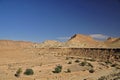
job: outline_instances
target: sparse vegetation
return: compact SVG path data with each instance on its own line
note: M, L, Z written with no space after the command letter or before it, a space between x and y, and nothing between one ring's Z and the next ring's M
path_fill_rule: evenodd
M86 59L84 60L92 61L93 62L97 60L90 58L92 59Z
M106 80L108 79L104 76L102 76L97 80Z
M120 80L120 77L117 77L112 80Z
M120 66L116 66L116 69L120 69Z
M66 57L66 60L69 60L69 57Z
M26 75L33 75L34 73L35 72L31 69L25 69L27 70L23 73Z
M69 57L72 59L74 59L74 57Z
M90 69L89 71L90 73L94 73L96 71L94 69Z
M56 66L54 71L52 72L55 73L60 73L62 71L62 67L63 66L59 65L57 66Z
M116 64L112 64L111 67L116 67L118 65Z
M77 60L74 61L77 63L81 62L77 59Z
M113 64L109 61L105 61L106 64Z
M69 69L67 69L66 73L71 73L71 70Z
M86 62L82 62L78 65L83 66L87 65L86 64Z
M72 64L71 60L70 62L69 60L68 64Z
M89 67L93 68L93 65L92 64L85 61L83 62L82 62L78 65L83 66L91 66Z
M88 63L87 66L89 66L93 68L93 65L90 63Z
M20 77L20 75L22 72L22 68L19 68L16 72L15 76L18 77Z

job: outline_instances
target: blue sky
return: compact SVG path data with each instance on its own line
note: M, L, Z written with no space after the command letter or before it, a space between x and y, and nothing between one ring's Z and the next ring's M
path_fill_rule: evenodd
M0 0L0 39L20 40L23 40L37 42L41 42L45 40L54 40L67 38L77 33L91 35L99 34L104 36L108 36L119 37L120 35L120 0Z

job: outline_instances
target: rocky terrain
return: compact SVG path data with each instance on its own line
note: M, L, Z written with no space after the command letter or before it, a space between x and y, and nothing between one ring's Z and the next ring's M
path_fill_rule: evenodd
M79 34L75 34L75 35L71 37L72 38L65 42L54 41L56 40L48 40L42 43L36 43L21 41L4 40L0 40L0 80L120 80L120 39L118 38L109 38L105 41L101 41L95 40L93 38L86 35Z

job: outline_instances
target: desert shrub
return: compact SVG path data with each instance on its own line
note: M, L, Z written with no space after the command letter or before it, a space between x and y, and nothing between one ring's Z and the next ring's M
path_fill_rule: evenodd
M74 59L74 57L69 57L72 59Z
M120 77L117 77L112 80L120 80Z
M86 59L86 60L94 62L95 61L97 60L93 59Z
M71 73L71 70L69 69L67 69L66 73Z
M92 64L85 61L83 62L82 62L78 65L83 66L89 66L93 68L93 65Z
M69 57L66 57L66 60L69 60Z
M77 60L74 61L77 63L81 62L77 59Z
M112 64L111 67L116 67L118 65L116 64Z
M94 69L90 69L89 71L90 73L94 73L96 71Z
M52 72L55 73L60 73L62 71L62 67L63 66L59 65L57 66L56 66L54 71Z
M68 64L72 64L71 60L70 62L69 60Z
M89 66L93 68L93 65L90 63L88 63L87 66Z
M84 66L88 63L86 62L82 62L78 65L83 66Z
M109 61L105 61L106 64L113 64Z
M22 68L19 68L16 72L15 76L18 77L19 77L22 72Z
M90 59L90 61L95 62L93 61L97 61L94 59Z
M25 69L27 70L23 73L26 75L33 75L34 73L35 72L31 69Z
M89 66L93 68L93 65L92 64L85 61L83 62L82 62L78 65L83 66Z
M97 80L106 80L108 79L104 76L102 76Z
M116 69L120 69L120 66L116 66Z
M106 64L102 62L99 62L99 65L106 66Z

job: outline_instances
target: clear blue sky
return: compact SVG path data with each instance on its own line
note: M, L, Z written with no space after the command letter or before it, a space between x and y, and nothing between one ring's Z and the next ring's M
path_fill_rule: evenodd
M55 40L60 37L67 37L71 36L76 33L85 34L102 34L110 36L120 36L120 0L0 0L0 39L20 40L25 40L30 41L39 42L50 39L51 40Z

